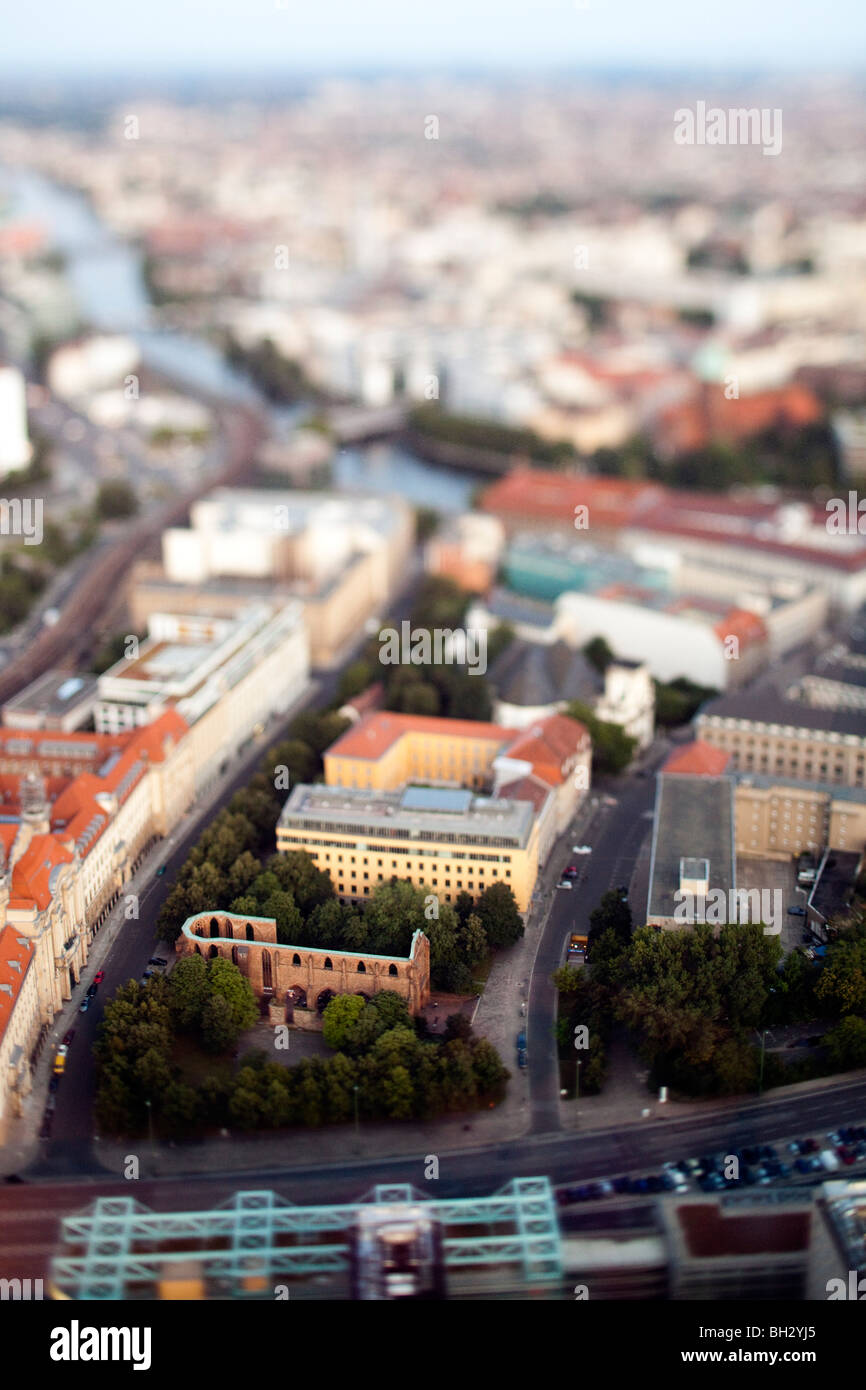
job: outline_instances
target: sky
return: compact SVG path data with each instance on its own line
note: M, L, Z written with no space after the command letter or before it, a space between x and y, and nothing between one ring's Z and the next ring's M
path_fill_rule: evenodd
M298 71L443 68L535 70L550 68L709 69L820 70L866 68L866 5L863 0L619 0L303 0L124 0L48 0L24 6L17 0L0 0L0 71L12 75L139 72Z

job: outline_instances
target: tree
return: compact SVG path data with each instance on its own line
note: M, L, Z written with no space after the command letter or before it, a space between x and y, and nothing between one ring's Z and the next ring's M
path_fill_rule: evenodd
M832 1062L841 1069L866 1067L866 1019L849 1014L843 1017L835 1028L825 1034L824 1041Z
M467 919L474 911L474 896L465 890L461 890L458 894L453 905L455 913L461 926L465 926Z
M374 667L367 660L359 660L350 664L342 674L338 683L336 700L338 704L342 705L369 687L377 677Z
M486 957L489 947L487 936L482 920L477 913L472 912L466 920L462 929L458 934L459 947L467 966L475 966Z
M232 863L229 868L227 878L227 891L234 896L242 896L254 881L260 871L260 865L254 854L248 850L244 850ZM251 915L257 915L253 910Z
M203 1008L200 1021L200 1034L203 1045L207 1051L217 1054L225 1051L236 1043L240 1031L237 1026L231 1004L223 995L213 994L206 1002Z
M465 1014L458 1013L447 1016L444 1037L445 1041L459 1038L465 1041L472 1037L473 1031L471 1022Z
M583 652L589 662L602 676L608 667L615 659L615 655L604 637L598 635L587 642L583 648Z
M626 945L630 941L632 929L632 917L624 887L607 891L602 897L599 904L590 912L589 925L588 944L590 951L594 953L595 944L605 931L612 930L619 941Z
M370 1002L371 1007L376 1011L382 1021L383 1031L399 1027L406 1028L412 1028L412 1021L407 1002L402 996L391 990L382 990L375 995Z
M620 725L599 720L590 707L582 702L574 701L567 706L565 714L585 725L592 741L593 770L600 774L616 774L621 772L629 765L637 747L637 739L626 734Z
M503 947L515 944L524 935L524 925L511 888L502 881L493 884L481 895L476 906L476 914L485 932L487 941L491 947Z
M231 961L216 957L207 963L209 995L223 998L229 1006L233 1025L237 1035L254 1024L259 1014L258 1004L250 983Z
M323 1038L327 1046L337 1050L345 1050L351 1043L355 1035L359 1018L366 1008L366 1001L359 995L339 995L330 1000L322 1015L323 1027Z
M278 889L265 900L259 915L274 919L277 925L277 941L282 944L297 944L302 927L303 920L300 910L296 904L293 895L289 892Z
M168 977L169 994L171 1013L178 1027L186 1031L193 1031L199 1027L203 1009L210 995L207 965L203 957L197 954L192 954L178 961Z
M135 491L129 483L122 479L109 479L99 485L96 504L97 514L104 520L130 517L136 514L138 507Z
M816 997L839 1014L862 1014L866 1009L866 936L858 935L849 939L847 935L831 945L827 952L826 963L815 989Z
M196 1092L187 1084L177 1081L171 1081L166 1088L160 1103L160 1118L161 1124L171 1136L184 1137L196 1129L199 1119L199 1101Z

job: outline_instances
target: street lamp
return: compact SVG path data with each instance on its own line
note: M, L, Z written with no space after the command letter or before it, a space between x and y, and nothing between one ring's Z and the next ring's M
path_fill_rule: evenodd
M767 1030L761 1030L761 1052L759 1078L759 1097L762 1093L765 1047L765 1042Z
M580 1086L580 1070L582 1062L579 1058L576 1063L577 1070L576 1075L576 1117L578 1113L577 1106L579 1102Z
M359 1123L358 1100L358 1095L359 1087L357 1083L353 1085L354 1101L354 1115L355 1133L356 1143L359 1139Z
M145 1102L148 1113L148 1124L149 1138L154 1166L155 1169L156 1156L152 1124L152 1102L148 1098Z

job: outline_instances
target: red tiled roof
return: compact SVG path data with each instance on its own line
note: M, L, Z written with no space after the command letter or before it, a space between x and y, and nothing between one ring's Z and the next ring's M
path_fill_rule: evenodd
M730 760L730 754L701 740L697 740L671 753L661 770L666 773L711 776L719 776L724 773Z
M10 924L0 929L0 985L9 988L0 988L0 1039L4 1034L12 1015L34 952L34 943L26 939L17 927Z
M539 812L550 794L550 789L540 781L531 776L525 776L503 785L498 788L497 795L507 800L526 800L532 803L535 811Z
M731 636L735 636L741 646L767 641L769 633L765 624L759 615L750 611L733 607L725 616L714 625L714 632L724 641Z
M341 735L325 752L325 756L341 756L377 760L401 738L412 732L445 737L477 738L503 743L516 731L493 723L404 714L382 711L365 716L358 724Z
M50 880L53 870L61 864L73 862L74 855L62 846L53 834L38 834L33 837L25 852L15 863L12 874L11 899L35 903L40 911L48 907L52 898Z
M381 681L377 681L350 699L345 701L343 707L353 709L360 715L380 709L384 693L384 686Z
M623 526L634 520L643 506L661 500L665 491L656 484L591 475L576 476L552 471L517 468L485 490L479 504L482 510L522 519L549 519L563 524L574 518L576 506L588 507L590 525Z
M531 763L535 776L540 778L549 786L560 786L569 774L563 770L568 761L579 750L588 746L589 735L584 725L562 714L553 714L535 723L516 737L504 751L504 756Z

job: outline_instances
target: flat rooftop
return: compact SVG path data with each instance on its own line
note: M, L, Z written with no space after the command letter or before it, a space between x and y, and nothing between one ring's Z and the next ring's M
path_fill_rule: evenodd
M50 670L22 690L3 705L4 721L8 714L23 714L40 715L48 719L65 717L76 707L96 700L97 678L90 674L79 675L57 670Z
M390 836L408 840L425 839L450 843L485 843L523 848L528 843L534 820L534 809L528 802L476 796L469 793L411 786L401 791L383 792L367 789L331 787L320 784L300 784L294 788L285 804L277 825L285 829L309 829L318 825L334 833L354 836L364 832L375 838ZM449 799L447 805L442 796L467 798L459 804Z
M676 905L674 895L680 889L680 861L709 860L709 890L722 890L726 895L735 885L734 851L734 782L728 777L701 777L671 774L658 774L654 820L650 886L647 913L649 917L673 918Z
M808 902L826 921L838 913L845 911L851 901L854 883L863 857L863 852L837 850L833 849L824 857Z
M730 692L710 701L699 710L697 718L723 718L781 727L857 736L866 740L866 721L862 711L837 711L813 707L798 701L788 700L773 690Z

